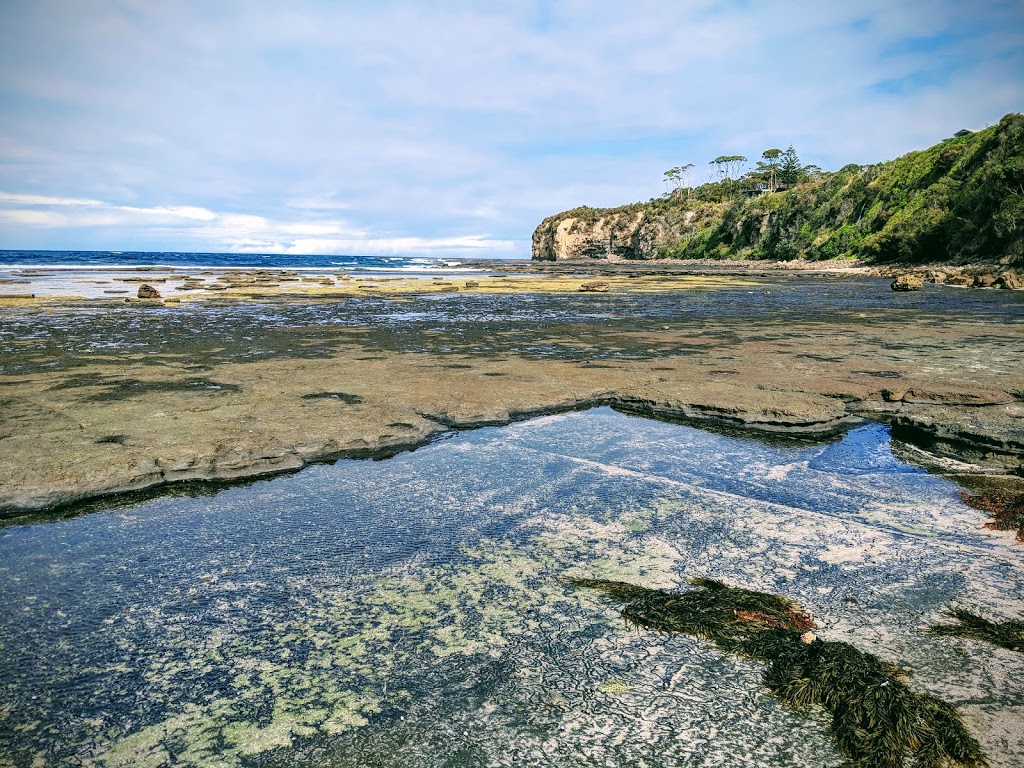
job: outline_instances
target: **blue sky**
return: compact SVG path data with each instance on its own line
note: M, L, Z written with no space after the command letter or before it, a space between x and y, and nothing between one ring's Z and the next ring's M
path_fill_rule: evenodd
M528 257L531 232L543 216L578 205L614 205L659 196L666 167L694 162L699 183L709 160L724 153L756 157L766 147L795 145L803 161L829 169L887 159L934 143L963 127L980 128L1024 107L1024 1L965 3L959 1L771 2L767 0L592 2L525 0L521 2L313 2L94 0L7 0L0 7L0 248L232 251Z

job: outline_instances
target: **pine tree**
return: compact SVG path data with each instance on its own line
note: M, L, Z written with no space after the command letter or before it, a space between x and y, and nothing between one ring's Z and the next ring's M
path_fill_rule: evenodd
M804 173L803 168L793 146L791 144L783 154L778 176L779 180L782 184L792 185L798 183L802 178Z

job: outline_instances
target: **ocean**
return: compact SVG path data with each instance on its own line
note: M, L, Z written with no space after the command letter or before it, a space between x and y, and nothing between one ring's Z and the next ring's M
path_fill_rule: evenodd
M90 251L22 250L0 250L0 266L19 268L89 267L122 268L155 267L181 269L194 269L199 268L333 270L415 272L458 266L462 263L458 259L402 256L299 255L186 252Z

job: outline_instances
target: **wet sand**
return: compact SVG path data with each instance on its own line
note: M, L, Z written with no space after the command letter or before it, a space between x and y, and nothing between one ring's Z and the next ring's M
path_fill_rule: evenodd
M980 291L933 285L916 294L894 294L885 279L826 272L728 274L632 265L628 269L560 265L563 274L536 277L489 272L397 279L226 272L190 281L194 289L175 292L156 282L164 297L145 301L117 296L0 298L0 507L8 515L45 511L99 496L192 481L229 481L295 470L309 463L344 457L384 455L423 444L452 429L502 423L532 415L609 404L626 411L790 438L824 438L870 418L891 422L908 458L949 473L1020 474L1024 452L1024 295L1017 291ZM606 293L579 293L580 282L594 274L610 283Z

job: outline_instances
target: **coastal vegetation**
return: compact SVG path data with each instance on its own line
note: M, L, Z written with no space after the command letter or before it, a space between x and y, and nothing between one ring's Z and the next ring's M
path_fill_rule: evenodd
M665 173L671 188L663 197L616 208L578 208L546 218L533 235L534 259L589 258L771 259L790 260L854 259L869 263L958 263L991 262L1024 265L1024 114L1009 114L996 124L978 132L963 131L927 149L909 153L891 161L867 165L851 164L832 172L801 164L794 148L765 150L755 170L740 176L745 156L723 156L711 161L717 179L692 188L686 184L693 166L680 166Z
M618 581L574 579L569 583L602 591L612 600L626 604L621 613L629 624L665 632L682 633L713 642L721 650L767 663L763 683L771 692L797 711L820 706L832 716L830 734L839 748L857 768L895 768L909 764L926 768L954 765L980 767L988 764L980 745L967 731L954 707L934 696L913 691L900 668L843 642L822 641L811 632L812 619L789 600L776 595L734 587L709 579L689 579L695 589L683 592L642 587Z

